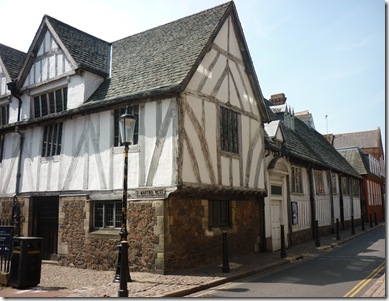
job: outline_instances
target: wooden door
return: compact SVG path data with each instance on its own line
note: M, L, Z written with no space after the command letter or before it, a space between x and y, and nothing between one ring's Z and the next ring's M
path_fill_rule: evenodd
M43 237L42 248L42 259L47 260L57 260L58 230L58 221L59 201L59 197L35 197L33 200L33 209L34 221L33 236L39 237Z

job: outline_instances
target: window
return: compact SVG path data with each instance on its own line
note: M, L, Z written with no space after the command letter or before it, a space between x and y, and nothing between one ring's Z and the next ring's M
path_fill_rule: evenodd
M337 181L336 174L332 173L331 174L332 188L332 192L333 194L337 194L338 192L337 185Z
M360 193L359 188L360 190L359 185L359 181L357 180L353 180L353 196L359 196L359 191Z
M323 175L322 171L314 171L315 184L316 188L316 194L323 194L325 193L324 186L324 182Z
M278 185L271 185L271 195L275 195L282 196L282 186Z
M125 112L125 107L122 108L114 110L114 146L122 146L123 144L121 143L118 123L120 116L124 114ZM139 132L139 106L133 106L128 108L129 113L131 113L136 116L137 120L136 121L134 134L133 141L133 145L138 144Z
M233 153L238 154L239 152L238 125L238 113L223 107L221 107L220 128L220 132L221 150L224 151Z
M230 226L231 224L231 205L229 200L210 200L209 203L209 227L217 227Z
M343 177L342 180L342 193L344 196L348 196L350 195L349 191L348 178Z
M5 106L0 106L0 126L5 125L9 123L9 105L3 105Z
M303 193L303 189L302 172L302 168L298 167L292 166L292 192L297 193Z
M4 144L5 137L4 135L0 135L0 163L1 163L3 158Z
M41 156L46 157L58 155L61 153L62 128L63 123L53 123L55 124L48 125L44 127L43 141L42 148L42 152Z
M57 113L63 111L67 110L67 87L46 93L40 95L34 96L33 107L34 117L36 118L45 116L49 114Z
M94 203L94 215L93 228L120 228L122 220L122 202L117 201L115 202L98 202Z

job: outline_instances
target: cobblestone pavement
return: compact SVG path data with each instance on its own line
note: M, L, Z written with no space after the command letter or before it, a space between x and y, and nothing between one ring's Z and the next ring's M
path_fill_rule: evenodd
M385 225L381 224L372 227L366 226L363 232L361 226L355 227L355 234L351 235L350 228L340 232L340 240L336 240L336 234L320 237L320 247L316 247L314 240L292 246L286 250L286 258L281 258L280 252L264 252L231 259L229 263L230 273L222 273L222 264L188 270L172 275L164 275L141 272L131 272L132 282L128 282L129 297L135 298L139 297L176 297L183 296L247 276L267 270L295 261L304 257L318 255L343 242ZM10 287L0 287L0 297L15 297L19 298L30 297L118 297L119 283L113 283L115 271L99 271L66 267L50 264L42 263L41 280L38 286L26 289L18 289ZM385 273L375 283L366 293L365 297L385 297Z

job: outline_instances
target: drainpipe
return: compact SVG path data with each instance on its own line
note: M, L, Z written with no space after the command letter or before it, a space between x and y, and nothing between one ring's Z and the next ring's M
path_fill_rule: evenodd
M313 169L311 165L308 169L309 181L310 198L311 208L311 221L312 239L316 238L315 231L316 211L315 197L314 184L313 173Z
M327 170L327 178L329 185L330 195L330 199L331 217L331 233L335 233L334 218L334 200L333 191L332 178L332 174L331 170Z
M21 167L22 155L23 146L24 142L24 134L20 131L17 125L14 130L19 134L20 140L19 152L19 156L17 168L16 180L15 189L15 193L13 197L13 202L12 217L13 223L16 227L15 231L14 236L20 236L20 209L19 205L17 201L20 190ZM12 96L13 96L19 100L18 111L18 117L17 122L19 123L21 119L21 115L22 101L20 97L16 91L16 81L12 81L12 82L7 84Z

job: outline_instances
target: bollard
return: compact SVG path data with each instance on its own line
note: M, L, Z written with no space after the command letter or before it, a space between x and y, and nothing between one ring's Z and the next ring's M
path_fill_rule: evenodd
M354 221L354 217L352 214L351 219L351 234L354 235L355 233Z
M315 245L316 247L320 247L319 229L318 224L318 220L316 220L315 223L315 234L316 238Z
M364 214L361 214L361 219L362 227L362 231L366 230L365 229L365 227L364 222L365 224L364 219Z
M337 217L336 222L336 240L341 240L339 233L339 220Z
M374 214L375 225L378 225L377 219L377 215L375 211Z
M374 227L373 226L372 215L370 212L370 228Z
M224 231L222 233L223 252L223 261L222 272L225 273L229 273L230 271L228 255L228 248L227 233L228 232Z
M281 255L280 253L281 257L281 258L285 258L287 256L286 252L285 239L284 229L284 225L281 225Z

